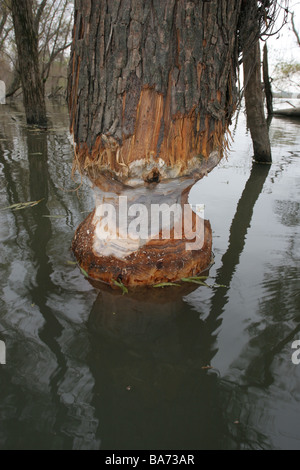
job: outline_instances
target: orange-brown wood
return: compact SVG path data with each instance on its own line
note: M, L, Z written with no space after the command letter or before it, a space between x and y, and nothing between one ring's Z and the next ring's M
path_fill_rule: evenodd
M76 258L80 266L88 275L92 279L96 281L100 281L113 286L115 281L120 281L126 286L140 286L153 285L166 282L174 282L184 278L195 276L202 272L210 266L212 259L212 232L209 221L205 221L204 243L201 250L191 251L186 251L186 242L191 243L184 238L181 240L152 240L136 252L123 259L118 259L112 256L107 257L98 255L93 249L94 243L94 231L95 227L92 222L94 214L92 212L87 218L78 228L73 243L72 248Z
M163 161L166 167L180 166L178 177L186 170L188 162L195 157L208 157L212 151L218 149L220 152L225 130L222 121L213 121L209 115L204 116L204 128L201 132L201 116L193 109L186 115L179 114L171 116L172 78L170 73L169 85L166 97L156 92L154 88L145 87L141 92L136 114L134 134L126 138L124 134L122 144L118 143L114 138L108 135L98 136L92 150L88 150L87 144L83 143L77 147L77 162L83 170L89 169L95 166L112 172L119 181L127 177L130 165L136 161L142 161L145 167L149 161ZM125 93L123 99L123 110L125 107L127 98ZM198 79L201 80L201 66L198 67L199 73ZM218 100L222 99L219 94ZM89 177L93 180L90 172Z

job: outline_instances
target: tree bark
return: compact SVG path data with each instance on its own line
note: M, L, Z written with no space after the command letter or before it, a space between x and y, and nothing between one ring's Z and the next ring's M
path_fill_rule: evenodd
M268 163L272 162L271 149L267 123L265 118L264 109L264 102L261 75L261 68L260 47L258 39L255 44L244 53L244 69L245 91L245 96L247 120L253 142L254 156L255 161L262 163Z
M152 167L160 160L163 168L159 178L189 174L197 167L199 156L208 157L213 150L221 151L225 142L225 134L235 109L236 97L236 71L238 59L238 46L237 33L241 0L223 1L154 0L146 2L142 0L98 0L92 1L76 0L74 37L71 57L68 92L72 131L77 148L78 160L82 169L86 169L90 177L99 184L99 172L123 182L133 174L141 181L147 179ZM140 161L140 171L137 170L136 161Z
M268 114L269 118L273 113L273 96L271 84L269 76L268 54L268 50L266 42L264 45L263 56L263 75L265 92L267 105Z
M195 275L207 268L211 261L212 234L209 222L203 221L203 244L197 244L201 237L197 234L195 247L189 250L184 235L179 241L175 236L176 223L187 221L179 219L172 225L170 239L154 238L147 234L140 244L133 238L101 239L104 229L100 212L109 203L120 208L120 196L127 198L131 206L142 201L147 206L173 200L184 206L187 202L188 192L192 185L217 165L227 144L226 134L236 107L237 93L236 82L241 31L249 20L243 0L92 0L75 0L75 21L69 73L68 95L71 131L75 139L75 165L87 175L97 188L98 201L96 210L83 222L77 231L73 243L73 251L85 274L95 279L113 285L117 282L130 286L168 282ZM253 35L259 33L257 2L251 1L254 16L249 19L256 24ZM194 214L192 224L197 226L199 217ZM118 234L123 233L118 225Z
M32 5L32 0L22 0L22 2L16 0L12 0L11 4L15 35L18 53L18 61L23 93L23 98L27 123L30 125L37 125L43 127L47 125L46 110L44 94L44 86L39 69L38 46L38 38L34 26L33 10Z

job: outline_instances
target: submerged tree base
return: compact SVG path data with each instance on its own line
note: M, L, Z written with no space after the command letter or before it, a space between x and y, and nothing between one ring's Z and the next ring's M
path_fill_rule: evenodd
M164 283L176 282L180 279L198 275L210 266L212 257L212 232L210 223L192 211L188 201L188 196L191 186L191 179L186 179L169 181L150 188L144 186L137 188L127 188L120 194L102 192L96 189L96 208L78 228L71 247L83 272L91 279L113 285L118 283L127 287L153 285ZM109 219L104 215L110 212ZM118 217L113 216L118 213Z
M94 251L94 246L95 226L93 223L94 212L87 217L87 219L78 227L72 246L73 252L82 269L91 279L109 284L114 285L114 281L122 282L123 286L134 286L153 285L165 282L175 282L183 278L194 276L202 272L210 266L212 257L212 230L209 222L205 220L205 241L202 249L194 251L187 251L185 247L187 240L157 240L149 242L138 250L123 259L120 259L113 256L101 256Z

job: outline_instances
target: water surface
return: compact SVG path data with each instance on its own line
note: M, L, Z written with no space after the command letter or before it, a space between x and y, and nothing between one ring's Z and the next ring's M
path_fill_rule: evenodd
M92 287L74 264L70 248L75 229L95 205L87 182L71 179L73 149L68 130L68 117L65 107L49 106L50 127L47 132L25 127L23 111L17 107L0 106L0 209L22 202L41 201L37 206L20 211L6 210L0 212L0 258L1 282L0 337L7 345L7 366L0 366L0 449L95 449L108 450L169 449L300 449L300 367L292 363L292 342L300 339L300 292L299 288L300 228L300 121L273 119L270 130L274 162L272 166L252 164L252 148L242 111L232 130L234 141L228 159L192 189L191 202L206 204L206 216L213 227L215 264L209 272L211 284L218 283L227 287L211 289L196 286L186 291L164 290L124 296L106 289L99 291Z

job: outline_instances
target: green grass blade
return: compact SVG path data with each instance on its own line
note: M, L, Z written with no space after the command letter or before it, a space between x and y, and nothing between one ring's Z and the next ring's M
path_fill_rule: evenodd
M3 208L0 209L1 213L3 211L10 210L14 211L23 210L29 208L35 207L36 206L44 200L45 199L40 199L42 200L36 201L26 202L14 204L10 206Z
M172 283L163 283L155 285L152 287L157 288L172 287L182 287L178 284Z
M87 272L81 267L80 268L80 269L83 275L87 278L89 278L89 276Z
M123 295L128 294L128 289L124 286L122 282L120 281L113 280L113 282L112 280L113 284L121 289L123 293Z

